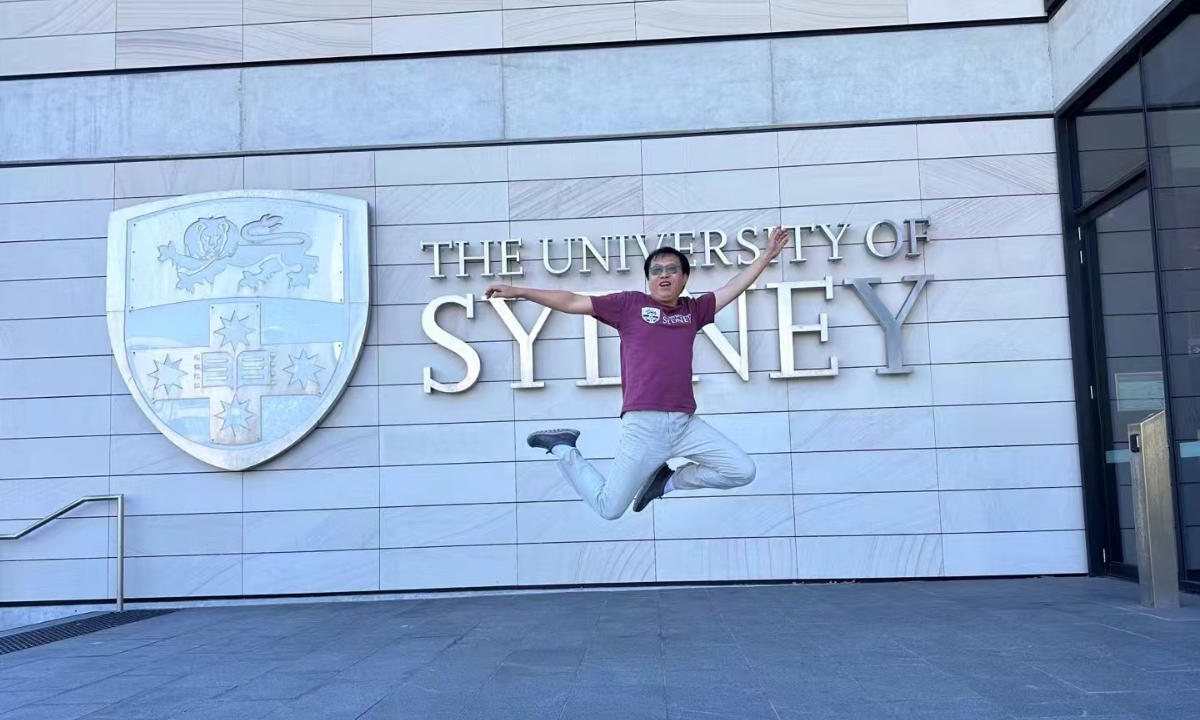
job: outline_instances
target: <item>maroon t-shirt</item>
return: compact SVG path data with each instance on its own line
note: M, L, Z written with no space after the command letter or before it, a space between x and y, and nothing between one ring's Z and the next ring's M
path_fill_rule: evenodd
M592 298L593 314L600 321L616 329L620 337L621 375L623 390L623 412L644 410L687 413L695 413L696 405L692 385L692 372L694 339L702 327L714 321L716 310L716 296L710 293L694 297L681 297L676 307L664 306L643 292L629 291Z

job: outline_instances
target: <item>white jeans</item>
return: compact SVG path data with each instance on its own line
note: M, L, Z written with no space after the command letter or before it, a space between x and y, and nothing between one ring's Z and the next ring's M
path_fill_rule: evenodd
M717 488L726 489L745 485L754 480L756 469L750 457L730 440L695 415L652 411L630 411L623 417L621 434L610 476L606 479L574 448L559 446L553 449L561 470L583 499L602 517L613 521L621 516L661 464L672 458L686 458L693 462L676 471L671 482L678 489Z

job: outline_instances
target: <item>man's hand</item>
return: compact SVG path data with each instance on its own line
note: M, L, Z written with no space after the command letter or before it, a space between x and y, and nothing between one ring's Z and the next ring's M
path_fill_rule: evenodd
M764 253L767 257L768 261L773 260L779 256L788 243L789 239L789 232L782 227L777 227L770 234Z
M767 268L772 260L779 256L789 240L789 233L781 227L777 227L771 233L764 251L756 258L754 262L723 286L715 291L716 307L718 312L751 287L758 278Z
M488 300L495 298L508 299L516 299L522 297L524 289L504 284L493 284L486 289L484 298Z

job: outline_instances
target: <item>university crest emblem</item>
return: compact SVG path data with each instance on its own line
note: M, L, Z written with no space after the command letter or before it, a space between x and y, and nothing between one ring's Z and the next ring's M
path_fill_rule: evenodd
M283 191L234 191L182 197L119 210L111 214L108 243L107 313L110 337L118 367L135 401L157 428L178 447L201 460L227 470L246 469L276 456L303 438L331 409L347 385L364 343L369 309L368 210L364 200L319 193Z
M654 324L658 323L661 317L661 313L658 308L644 307L642 309L642 317L644 321L650 324Z

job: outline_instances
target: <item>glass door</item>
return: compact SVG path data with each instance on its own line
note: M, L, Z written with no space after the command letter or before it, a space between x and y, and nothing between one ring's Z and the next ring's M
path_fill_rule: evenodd
M1127 427L1165 408L1163 345L1159 307L1159 293L1149 195L1143 179L1099 202L1081 225L1092 277L1092 332L1097 341L1095 376L1099 381L1095 388L1105 470L1103 479L1108 521L1105 555L1110 573L1136 577L1137 552L1135 539Z

